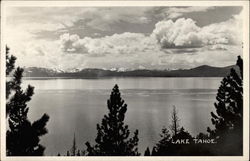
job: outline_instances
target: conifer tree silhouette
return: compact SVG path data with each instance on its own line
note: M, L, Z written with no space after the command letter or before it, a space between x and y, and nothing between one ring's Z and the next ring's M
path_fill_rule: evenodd
M76 156L77 152L77 148L76 143L75 134L74 132L73 144L71 150L71 154L72 156Z
M6 46L6 76L9 76L11 72L12 72L15 67L15 65L16 57L12 55L10 57L9 54L9 50L10 50L8 46ZM13 89L15 89L15 86L17 86L22 82L16 82L20 79L16 80L13 79L13 80L6 81L6 99L8 99L10 94ZM6 117L7 117L9 113L9 109L7 106L6 108Z
M150 151L148 146L145 152L144 151L144 156L150 156Z
M211 112L212 119L211 120L216 129L212 130L208 127L207 131L209 132L211 137L217 138L217 149L218 155L242 155L242 149L243 139L242 141L243 133L243 61L239 55L236 65L237 64L240 70L240 77L236 71L232 68L229 75L223 78L216 97L217 101L215 104L216 114L213 112Z
M85 156L85 150L81 150L77 148L76 141L75 133L74 132L72 147L71 146L70 150L67 150L66 155L67 156Z
M180 125L179 124L180 120L177 114L178 114L175 106L173 106L173 109L171 117L171 122L170 129L173 135L177 135L178 131L179 133L180 127L179 128Z
M163 127L162 132L160 135L161 139L156 145L153 149L154 149L154 155L166 155L168 153L169 147L171 144L171 140L172 138L169 131L166 127ZM153 151L152 154L153 156Z
M154 146L152 149L151 156L157 156L156 148Z
M152 156L175 156L188 155L192 155L194 150L190 149L191 142L190 144L183 144L175 143L176 141L185 140L192 140L193 137L189 134L189 132L179 125L180 120L175 106L173 106L173 109L171 117L171 126L170 124L169 128L163 127L161 134L160 133L161 140L153 147ZM171 134L169 130L170 128L171 132Z
M6 46L5 50L6 48L6 76L7 74L8 76L15 67L15 65L16 57L12 55L10 57L9 54L9 50L10 50L8 46Z
M47 133L46 124L49 119L49 115L45 114L38 120L32 123L29 121L27 116L29 107L27 107L27 102L31 101L31 98L34 93L34 87L28 85L28 87L24 92L21 88L23 68L17 67L12 76L13 78L6 82L6 97L7 101L6 106L6 111L8 122L9 127L7 131L6 138L6 151L8 156L39 156L44 154L45 147L40 144L39 145L40 137ZM6 47L6 73L9 77L14 68L15 60L13 56L9 57L9 49L10 48Z
M192 139L192 137L189 132L184 129L184 127L181 127L178 133L175 135L173 137L174 141L176 139Z
M92 147L89 142L86 143L88 155L101 156L134 156L139 155L137 146L138 144L138 130L134 131L134 135L132 138L128 138L130 133L129 128L128 130L128 125L124 125L124 122L125 114L127 110L127 104L124 104L124 100L122 100L119 90L119 89L118 85L115 85L111 93L110 98L107 102L108 109L109 111L108 115L104 115L104 117L102 120L101 125L97 124L97 136L95 140L97 144Z
M77 150L77 152L76 156L81 156L80 150Z

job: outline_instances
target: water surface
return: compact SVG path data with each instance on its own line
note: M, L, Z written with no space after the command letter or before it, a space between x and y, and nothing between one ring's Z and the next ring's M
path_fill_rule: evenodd
M206 131L207 126L211 126L210 113L214 108L213 104L215 101L216 92L220 84L221 78L195 78L117 78L95 79L24 79L23 88L30 84L35 87L35 93L28 105L30 106L29 119L33 121L41 117L43 113L49 114L50 118L47 127L50 132L41 138L41 143L46 146L45 155L57 155L58 152L65 154L71 148L74 134L76 135L77 145L80 149L86 148L85 143L87 141L93 143L97 133L96 124L101 122L104 114L107 114L108 110L106 104L107 100L114 85L118 84L120 88L121 96L129 106L126 115L125 120L132 134L137 128L139 131L139 151L143 154L147 146L151 149L160 138L159 135L163 126L169 127L172 108L175 105L178 111L178 115L181 119L180 124L193 135Z

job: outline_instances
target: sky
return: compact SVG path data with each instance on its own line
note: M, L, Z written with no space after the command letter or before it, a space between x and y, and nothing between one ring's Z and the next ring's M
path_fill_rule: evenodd
M176 7L172 6L170 7L8 7L6 10L6 23L4 35L7 45L11 48L11 53L17 57L17 65L28 67L41 67L64 70L91 68L113 69L120 70L147 69L170 69L191 68L203 65L217 66L221 67L235 64L238 55L242 55L242 7L232 6L221 7L211 6L188 6Z

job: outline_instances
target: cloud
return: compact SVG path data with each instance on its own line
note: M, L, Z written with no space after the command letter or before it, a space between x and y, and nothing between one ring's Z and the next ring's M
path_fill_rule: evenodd
M161 21L156 24L152 34L157 40L159 44L160 44L162 48L177 48L184 47L182 48L190 47L194 47L201 46L202 44L201 39L198 35L197 33L199 33L201 29L201 28L198 27L192 19L186 19L183 18L179 19L174 22L172 20L162 21Z
M238 14L240 15L235 15L235 16L227 21L222 22L213 24L206 26L203 27L201 33L200 33L204 40L204 43L212 45L216 44L233 45L238 45L242 43L242 20L242 16L239 16L243 13Z
M151 22L151 20L146 13L147 11L152 9L152 7L10 7L7 11L7 22L8 26L23 26L22 28L28 32L32 33L36 38L43 39L54 39L63 33L69 33L74 34L91 36L97 32L103 36L110 32L112 34L117 33L121 33L124 29L123 24L130 25L147 24ZM127 26L128 30L131 27Z
M217 23L202 27L197 26L195 21L191 19L180 18L175 21L169 20L164 20L159 22L155 25L155 29L153 31L152 36L155 37L158 42L163 49L170 48L187 48L202 47L210 45L213 49L217 48L222 45L237 45L241 44L242 40L242 27L239 16L234 16L234 17L225 22Z
M81 53L79 52L83 53L87 52L87 50L84 45L79 44L83 41L80 42L80 37L77 35L76 34L72 35L68 34L64 34L60 36L60 41L61 45L60 48L61 48L63 52L72 53Z
M227 50L227 46L225 45L217 44L212 46L207 50Z
M236 56L242 53L241 43L242 39L242 25L241 14L233 16L231 19L219 23L215 23L200 27L192 18L178 18L180 16L191 11L196 12L200 12L207 8L179 8L175 7L171 9L176 11L171 16L179 19L172 20L164 19L156 22L155 27L150 29L150 32L144 33L139 26L147 23L156 20L146 14L149 8L136 8L128 10L116 7L97 10L96 8L75 8L67 9L47 8L43 10L36 16L37 12L29 10L21 12L22 14L14 16L13 22L9 21L8 26L5 37L12 51L18 58L19 65L66 69L75 68L99 68L136 69L140 68L153 69L180 68L187 68L205 64L217 66L224 66L234 64ZM56 39L37 38L35 34L43 29L52 33L56 30L57 34ZM136 27L138 31L125 32L126 28ZM107 35L106 32L100 32L100 30L113 30ZM84 25L91 26L99 30L91 30ZM122 33L112 29L120 27ZM69 29L77 29L79 32L70 32ZM135 23L133 27L126 25L129 23ZM122 22L123 26L116 25ZM86 36L85 32L91 33Z
M104 8L94 8L85 12L82 12L81 15L83 15L80 20L85 21L86 25L99 30L104 31L109 31L113 28L115 23L119 23L123 22L137 24L145 24L150 22L151 20L147 17L145 17L145 12L146 12L152 8L153 7L135 7L137 8L131 7L106 7Z
M180 17L186 14L191 13L202 12L206 12L206 11L214 9L216 7L210 6L192 6L188 7L155 7L152 12L154 15L154 16L162 18L167 20L170 19L175 19Z
M73 25L73 23L79 15L79 14L88 10L92 8L83 7L85 8L76 7L19 7L21 6L16 7L12 6L14 7L9 7L7 11L6 12L7 19L9 23L22 23L26 22L43 23L50 23L63 24L69 26Z
M77 54L66 54L62 53L60 49L60 45L58 41L53 41L35 40L37 41L28 42L19 44L18 48L16 48L11 45L9 45L11 54L15 55L17 58L17 66L36 67L53 68L66 70L72 68L78 67L79 68L83 68L85 64L87 61L85 55Z
M222 66L231 65L235 60L233 58L242 52L240 46L241 38L240 34L241 27L240 16L234 16L226 22L217 23L202 27L197 26L195 21L191 19L180 18L175 21L169 20L164 20L157 23L154 30L149 36L141 33L133 33L127 32L120 34L114 34L110 36L105 36L96 38L86 37L81 37L76 34L61 34L59 42L63 53L69 53L65 55L84 55L88 62L85 63L85 66L92 67L104 67L108 69L113 67L122 68L127 65L127 68L138 68L143 65L146 68L152 68L165 69L166 67L171 68L184 68L193 67L204 64L218 66L219 63ZM210 59L215 56L218 60Z
M115 34L111 36L107 36L99 38L95 38L85 37L82 39L77 35L64 34L60 36L60 38L61 48L63 52L70 53L87 54L90 56L103 56L108 54L119 55L131 55L136 54L139 52L144 52L148 50L153 50L155 47L155 42L150 39L151 38L144 35L145 34L138 33L134 33L124 32L126 33L119 34Z
M167 18L172 19L180 17L187 13L200 12L207 12L205 11L210 10L216 8L212 6L192 6L190 7L172 7L168 9L165 13L167 17Z
M202 65L209 65L214 66L223 67L235 64L236 58L237 60L237 55L242 54L242 49L238 47L234 46L228 46L227 49L229 50L210 50L206 48L198 48L196 54L189 53L183 54L173 54L175 53L169 54L162 54L161 58L157 59L159 60L158 66L160 65L166 68L167 67L171 69L182 68L184 68L183 69L196 67Z

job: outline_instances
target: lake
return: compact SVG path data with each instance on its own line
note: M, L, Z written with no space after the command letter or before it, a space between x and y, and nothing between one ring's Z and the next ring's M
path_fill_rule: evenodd
M29 84L35 87L35 93L31 100L28 104L30 108L28 116L31 121L36 120L41 117L43 113L47 113L51 117L47 125L49 133L41 138L41 144L46 146L45 155L57 155L57 153L64 155L72 146L74 133L75 133L78 149L86 149L85 142L88 141L93 144L97 133L96 124L101 122L103 117L108 111L106 103L115 84L119 85L121 95L128 107L125 118L125 122L129 127L131 134L137 129L139 130L139 152L143 153L148 146L151 149L158 142L160 138L159 134L164 126L169 127L171 114L173 106L176 106L180 120L180 124L194 136L200 132L205 132L208 126L212 127L210 112L214 110L215 97L222 78L169 78L147 78L111 78L89 79L32 79L26 78L21 86L25 87Z

